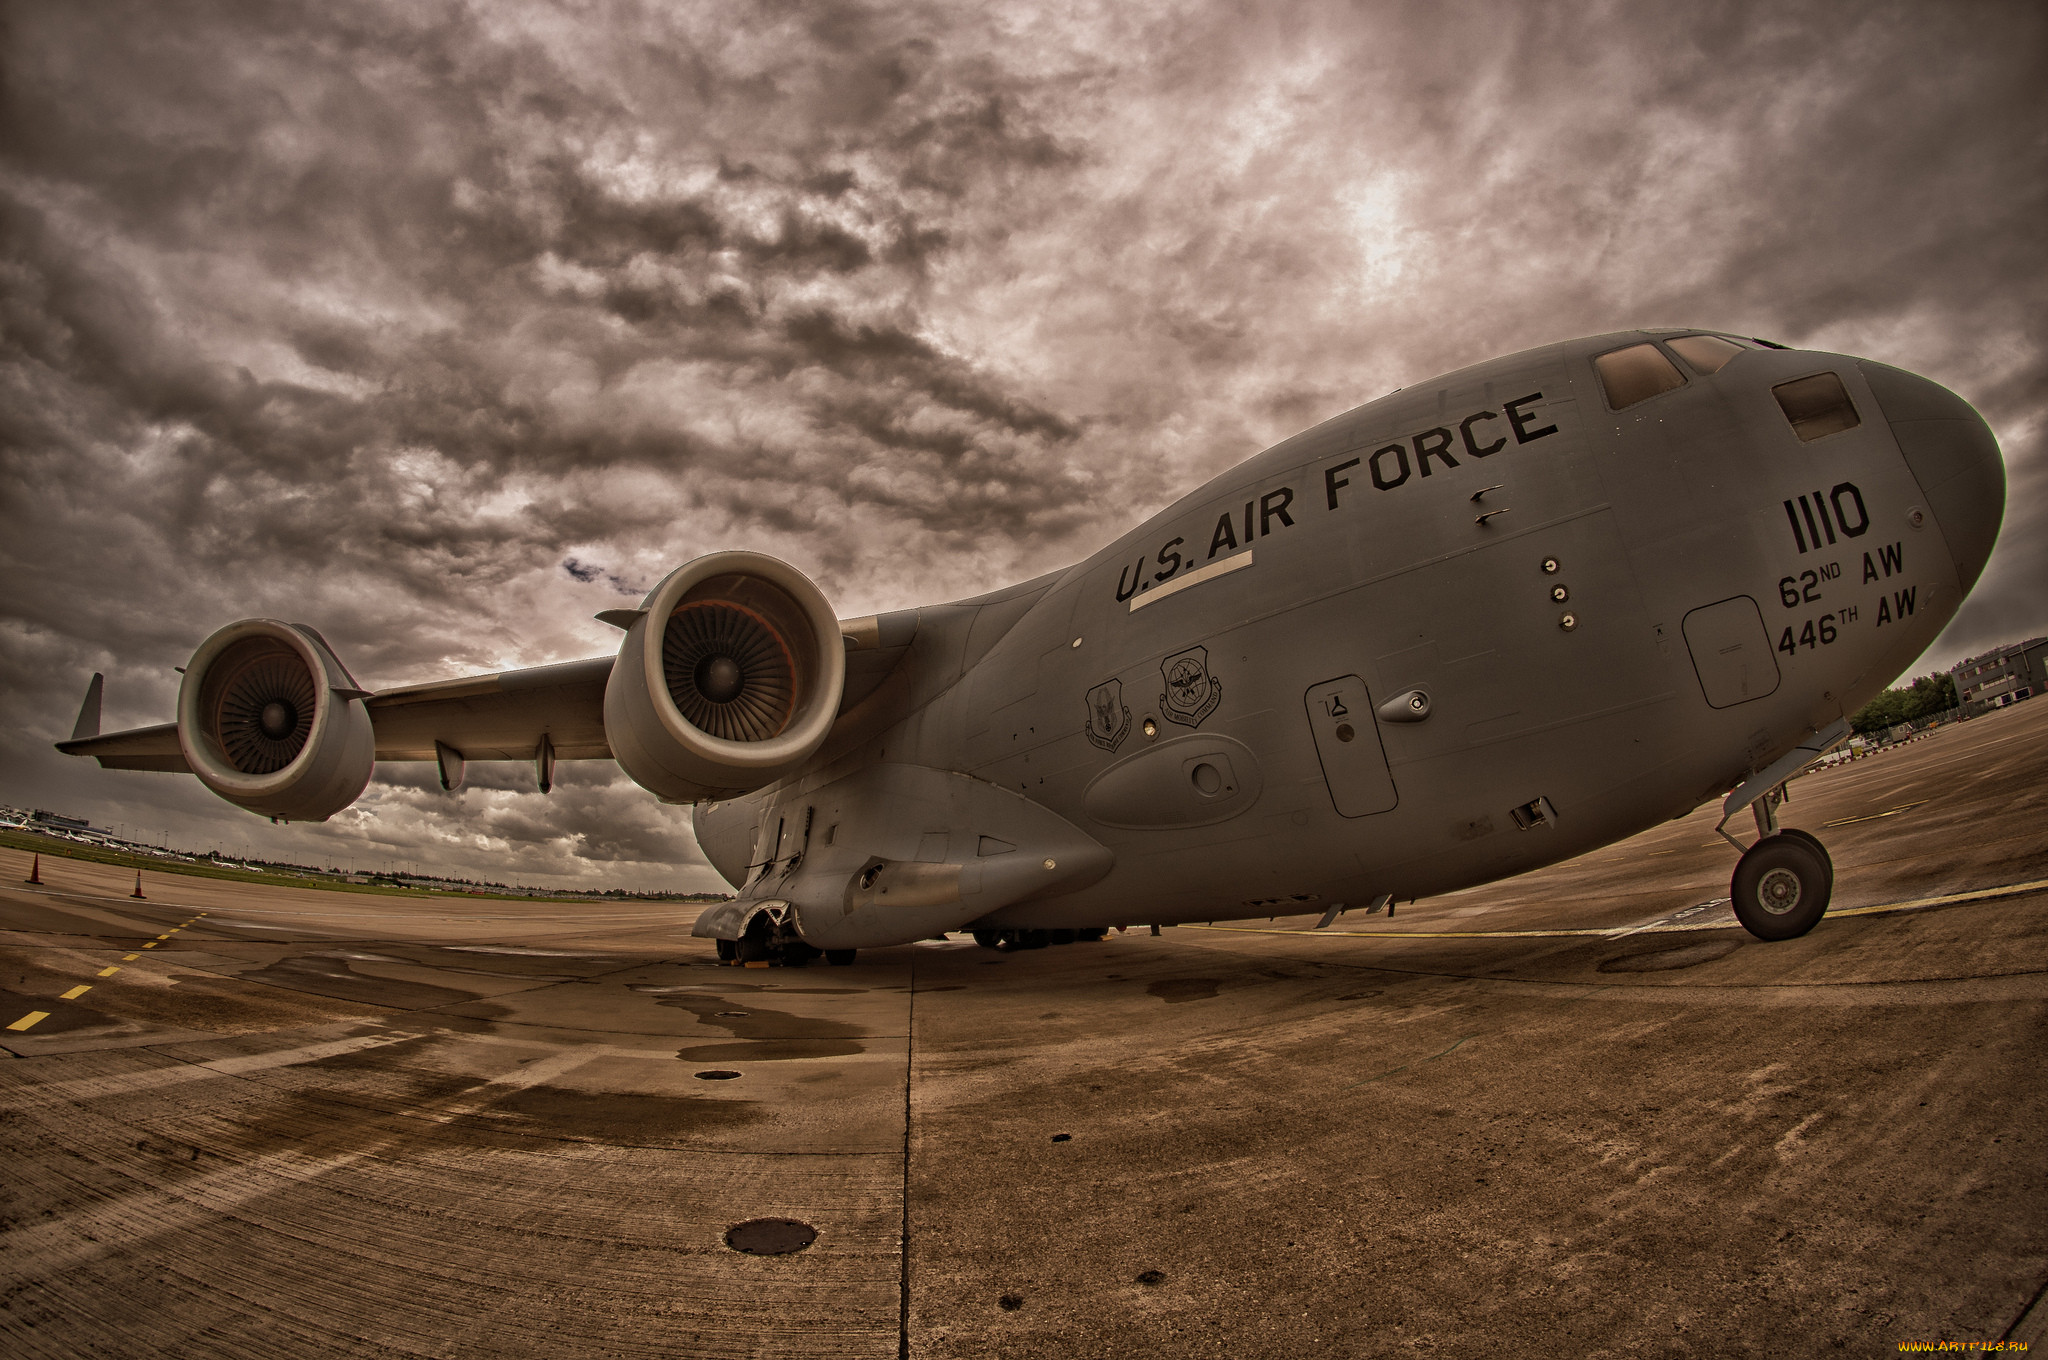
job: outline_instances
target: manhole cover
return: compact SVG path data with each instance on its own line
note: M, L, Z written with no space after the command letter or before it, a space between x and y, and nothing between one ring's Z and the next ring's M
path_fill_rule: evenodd
M1055 1143L1062 1143L1071 1141L1072 1135L1067 1133L1058 1133L1053 1135L1051 1141Z
M749 1012L739 1011L722 1011L715 1014L719 1017L726 1018L744 1018L748 1016Z
M732 1070L714 1069L694 1073L698 1079L711 1080L726 1080L738 1078L742 1073Z
M816 1240L817 1232L812 1226L797 1220L778 1218L764 1218L744 1222L731 1227L725 1234L726 1245L737 1251L748 1254L761 1255L789 1254L802 1250Z

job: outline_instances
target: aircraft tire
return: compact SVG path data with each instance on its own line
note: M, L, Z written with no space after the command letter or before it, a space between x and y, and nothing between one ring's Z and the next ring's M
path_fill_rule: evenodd
M1002 932L993 930L977 930L972 932L972 936L975 942L979 947L999 950Z
M717 956L721 961L736 961L738 953L736 940L716 939L715 943Z
M1793 837L1808 844L1820 855L1825 871L1830 897L1834 879L1834 868L1831 857L1823 843L1811 833L1798 828L1784 827L1776 834Z
M824 952L828 964L834 966L848 966L854 963L857 955L857 949L829 949Z
M765 917L757 916L740 939L734 942L736 959L741 962L753 962L772 961L774 953L771 943L769 926Z
M1758 840L1739 861L1731 883L1732 907L1739 921L1753 936L1770 942L1797 938L1811 930L1824 914L1831 894L1831 875L1826 852L1817 850L1807 837L1778 834Z

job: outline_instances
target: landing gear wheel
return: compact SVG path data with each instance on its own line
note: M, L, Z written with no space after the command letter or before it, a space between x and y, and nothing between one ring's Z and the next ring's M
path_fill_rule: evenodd
M718 939L715 942L717 957L722 961L730 962L736 960L738 955L737 941Z
M1834 868L1831 857L1822 842L1811 833L1798 828L1782 827L1777 834L1794 838L1804 842L1811 846L1820 857L1824 866L1827 884L1830 896L1834 879Z
M1791 836L1781 833L1758 840L1740 859L1731 884L1732 907L1741 924L1759 939L1775 941L1795 938L1809 932L1823 915L1831 895L1831 876L1828 858L1807 836Z
M1001 932L993 930L974 930L972 934L974 941L981 948L1000 949Z
M770 923L765 915L757 915L749 924L743 936L735 942L736 958L743 963L772 961L773 953Z
M857 953L857 949L829 949L824 952L827 963L832 966L848 966L854 963Z

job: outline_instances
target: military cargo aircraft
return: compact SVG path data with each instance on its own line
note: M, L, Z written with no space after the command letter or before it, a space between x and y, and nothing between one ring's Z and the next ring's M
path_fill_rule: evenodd
M1611 334L1527 351L1408 387L1335 417L1233 467L1077 565L973 599L842 621L808 577L780 560L747 551L716 552L678 567L635 608L599 615L624 631L616 656L374 691L361 688L315 627L266 619L229 623L198 646L181 683L176 723L98 735L102 677L94 676L72 738L57 746L112 768L187 771L234 805L280 821L319 821L351 805L380 761L436 761L444 788L462 783L466 761L530 761L545 792L557 760L606 759L665 803L693 805L697 839L738 895L697 920L724 959L849 963L860 950L962 930L998 949L1100 936L1109 927L1377 909L1568 859L1724 796L1722 831L1739 856L1732 906L1741 923L1766 940L1811 929L1832 889L1832 863L1818 839L1778 827L1773 807L1785 780L1847 736L1852 713L1920 655L1972 588L1998 535L2005 471L1993 433L1966 402L1938 384L1870 360L1676 328ZM1746 848L1724 829L1744 808L1758 835Z

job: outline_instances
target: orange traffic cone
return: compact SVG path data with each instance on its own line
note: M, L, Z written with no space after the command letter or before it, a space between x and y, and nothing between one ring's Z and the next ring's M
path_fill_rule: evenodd
M131 895L132 898L139 899L144 899L144 894L142 890L142 881L139 869L136 875L136 882L134 890Z
M40 885L42 881L39 873L39 864L40 858L38 853L33 857L31 874L26 882L30 884Z

